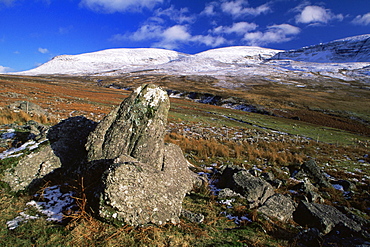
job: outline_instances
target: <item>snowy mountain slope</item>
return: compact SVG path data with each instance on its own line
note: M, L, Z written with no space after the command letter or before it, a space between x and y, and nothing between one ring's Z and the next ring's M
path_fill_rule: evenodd
M229 47L210 50L194 55L188 55L174 51L152 48L124 49L112 49L77 55L64 55L55 57L50 61L34 69L16 74L38 75L45 74L81 74L110 73L119 69L122 72L130 72L139 70L156 69L164 67L170 70L174 68L179 67L191 71L205 71L209 69L213 70L220 66L223 67L222 63L235 64L254 63L259 63L281 51L257 47L239 46L237 47Z
M296 50L281 52L270 58L279 60L284 59L299 61L312 62L334 63L347 62L370 62L370 34L366 34L368 35L363 35L345 38L322 44L306 47Z
M91 74L120 69L127 67L133 68L139 66L146 66L163 64L187 55L178 52L169 50L152 48L143 48L133 49L122 48L118 49L111 49L77 55L63 55L55 57L48 62L32 70L21 72L19 74L33 75L48 74Z
M213 49L193 55L185 54L170 50L151 48L127 49L113 49L77 55L68 55L58 56L46 63L32 70L16 73L24 75L67 74L71 75L118 76L128 74L149 74L194 75L207 75L222 79L229 76L240 77L245 79L258 77L270 80L281 80L286 81L305 78L315 78L319 79L332 78L347 81L355 80L370 83L370 35L362 35L304 48L294 51L282 52L278 50L249 46L238 46Z
M210 58L223 63L237 63L235 64L252 63L261 62L272 57L279 52L283 52L281 50L277 50L252 46L235 46L233 47L229 47L214 49L202 52L195 55L194 56L198 58Z

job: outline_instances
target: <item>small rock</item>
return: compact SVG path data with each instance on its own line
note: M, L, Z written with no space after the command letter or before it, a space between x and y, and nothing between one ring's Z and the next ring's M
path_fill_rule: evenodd
M268 216L277 218L278 220L283 221L287 221L293 218L293 213L295 210L296 206L294 201L288 197L281 194L275 194L267 199L265 203L260 207L258 208L258 212L260 212Z
M203 222L205 217L204 216L203 214L198 213L194 213L190 211L183 209L182 208L181 215L181 216L187 219L191 222L196 223L201 223Z

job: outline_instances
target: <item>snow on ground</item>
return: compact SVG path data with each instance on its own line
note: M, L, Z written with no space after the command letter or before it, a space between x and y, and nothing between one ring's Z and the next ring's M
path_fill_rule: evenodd
M12 220L6 222L8 229L12 230L18 227L22 223L24 223L30 220L40 219L41 215L45 216L48 221L59 222L63 221L63 211L70 209L75 206L73 196L73 192L62 193L59 185L55 185L47 188L43 192L42 197L45 201L37 201L33 200L27 203L24 211L20 212L18 216ZM34 216L27 212L32 209L37 212ZM39 197L41 195L35 195L35 197Z
M38 143L32 140L30 140L28 141L17 148L14 147L4 151L5 152L0 153L0 159L2 159L14 157L18 157L24 154L21 151L28 149L31 150L38 148L39 145L45 141Z

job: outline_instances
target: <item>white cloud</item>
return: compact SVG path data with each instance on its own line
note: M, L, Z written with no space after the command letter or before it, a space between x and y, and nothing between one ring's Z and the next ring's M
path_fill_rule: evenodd
M189 15L189 12L188 8L185 8L177 9L172 5L171 7L163 10L164 9L157 9L154 14L154 18L153 16L152 19L165 17L180 24L185 23L190 23L194 22L195 18L195 16L193 15Z
M268 3L259 6L255 8L248 7L244 7L249 3L247 1L241 0L237 0L233 1L227 1L222 3L221 5L221 9L224 13L228 13L229 14L236 18L237 17L248 15L255 16L271 11L271 9Z
M102 11L110 13L116 12L135 11L139 11L143 9L143 8L147 8L152 9L154 6L163 2L163 0L81 0L80 5L81 6L89 8L96 11Z
M356 16L356 18L351 22L354 24L360 25L364 25L365 26L370 24L370 12L366 14L365 13L362 17L361 15Z
M279 25L274 25L267 27L267 31L265 32L259 32L261 31L256 32L248 33L244 35L244 40L247 41L248 45L253 45L257 46L266 45L272 43L281 43L289 41L295 37L295 35L299 34L301 30L297 27L293 26L289 24L281 24Z
M6 73L12 71L12 69L8 67L5 67L0 65L0 73L3 74L1 73Z
M176 25L164 30L164 31L162 35L165 42L169 42L184 41L189 40L191 37L190 33L188 32L186 26Z
M254 30L259 26L254 23L242 22L236 22L238 23L233 23L233 25L229 27L221 26L214 28L213 32L222 34L220 33L230 34L235 33L241 35L242 35L250 31Z
M301 13L296 16L296 22L299 23L306 23L304 24L313 23L323 23L325 24L333 20L337 20L341 21L344 18L342 14L335 15L330 10L319 6L309 5L310 6L305 6L301 11Z
M220 36L202 35L196 35L198 36L193 36L191 39L192 42L194 42L206 45L206 46L215 47L228 43L229 43L226 39Z
M199 44L204 44L208 46L214 47L218 46L227 42L224 38L220 36L204 35L192 35L189 31L189 27L186 25L174 25L170 27L164 27L160 25L156 24L147 24L140 27L137 31L133 33L121 34L117 34L111 37L111 41L125 41L130 40L138 42L141 41L151 42L152 47L160 47L168 49L175 49L179 47L184 44L196 43Z
M212 16L216 14L215 9L215 2L210 2L212 3L207 4L204 9L200 14L203 15Z
M46 48L38 48L38 52L42 53L43 54L49 53L49 50Z

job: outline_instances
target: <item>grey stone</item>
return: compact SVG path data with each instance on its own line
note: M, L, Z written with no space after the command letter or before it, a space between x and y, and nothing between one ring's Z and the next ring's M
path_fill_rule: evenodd
M170 105L168 96L166 92L152 84L148 84L138 88L115 109L112 111L100 122L95 131L90 134L86 146L89 161L104 159L114 159L123 155L127 155L136 158L138 161L156 166L156 169L161 170L163 162L164 138L168 112Z
M106 220L124 222L134 226L152 223L160 225L167 222L178 223L182 207L182 202L187 192L191 191L193 184L192 175L180 148L173 144L167 144L164 150L164 165L161 171L149 164L136 161L131 157L126 160L121 158L116 159L103 176L104 189L100 196L99 215Z
M38 105L34 103L26 101L16 101L8 106L9 109L14 110L21 110L27 113L30 113L40 115L48 115L48 112Z
M292 189L298 191L303 194L304 198L305 201L310 202L322 202L323 200L323 199L318 192L318 190L309 180L305 179L304 181L294 186Z
M221 199L225 199L235 197L245 198L243 196L238 193L237 193L232 190L228 188L223 188L225 189L221 189L218 194L218 198Z
M195 176L188 167L188 163L179 147L173 144L164 144L164 137L169 107L169 99L165 91L154 85L150 84L142 86L137 89L103 120L98 125L95 131L90 134L86 146L91 167L99 171L99 163L102 171L101 182L101 188L96 187L95 193L99 198L97 209L100 217L108 221L130 224L136 226L152 223L160 225L167 222L178 223L184 197L193 187Z
M347 180L339 180L332 183L334 184L338 184L342 186L345 192L346 191L350 191L356 189L356 185L353 183Z
M301 165L300 169L301 169L298 173L293 176L298 179L303 179L307 176L313 183L318 185L320 187L324 187L328 188L332 186L331 185L329 181L324 174L320 168L316 163L314 160L309 160Z
M203 214L197 213L192 212L187 210L182 209L181 214L181 216L187 219L191 222L196 223L201 223L203 222L205 217L204 216Z
M264 180L258 177L254 177L247 171L243 169L233 166L229 166L224 169L222 173L220 178L219 185L222 188L229 188L235 192L240 194L245 197L249 204L247 205L249 208L253 208L262 205L268 198L274 194L274 190L272 186Z
M294 220L299 224L303 226L314 227L318 229L325 234L330 232L336 225L341 224L356 232L361 231L361 226L351 219L346 216L333 206L321 204L313 203L309 203L301 201L296 210L293 214Z
M26 189L36 185L46 176L57 170L64 173L77 171L84 162L86 158L86 151L84 147L88 135L95 127L95 122L94 122L83 117L74 117L65 120L50 128L47 132L41 127L35 127L43 135L47 134L47 138L49 139L49 143L35 152L28 155L21 159L16 166L6 171L2 180L8 183L10 187L13 191L17 191ZM39 126L34 124L30 126Z
M41 148L39 152L30 154L25 157L13 168L7 170L4 174L2 181L8 183L12 191L18 191L23 190L28 188L46 175L53 172L55 170L62 167L62 164L60 160L54 153L50 145Z
M276 218L281 221L287 221L293 218L293 213L295 210L296 206L294 201L288 197L281 194L275 194L267 199L265 203L260 207L258 208L258 212L260 212L268 216Z
M268 182L270 182L274 180L275 178L274 174L270 172L263 172L260 176L265 180Z

